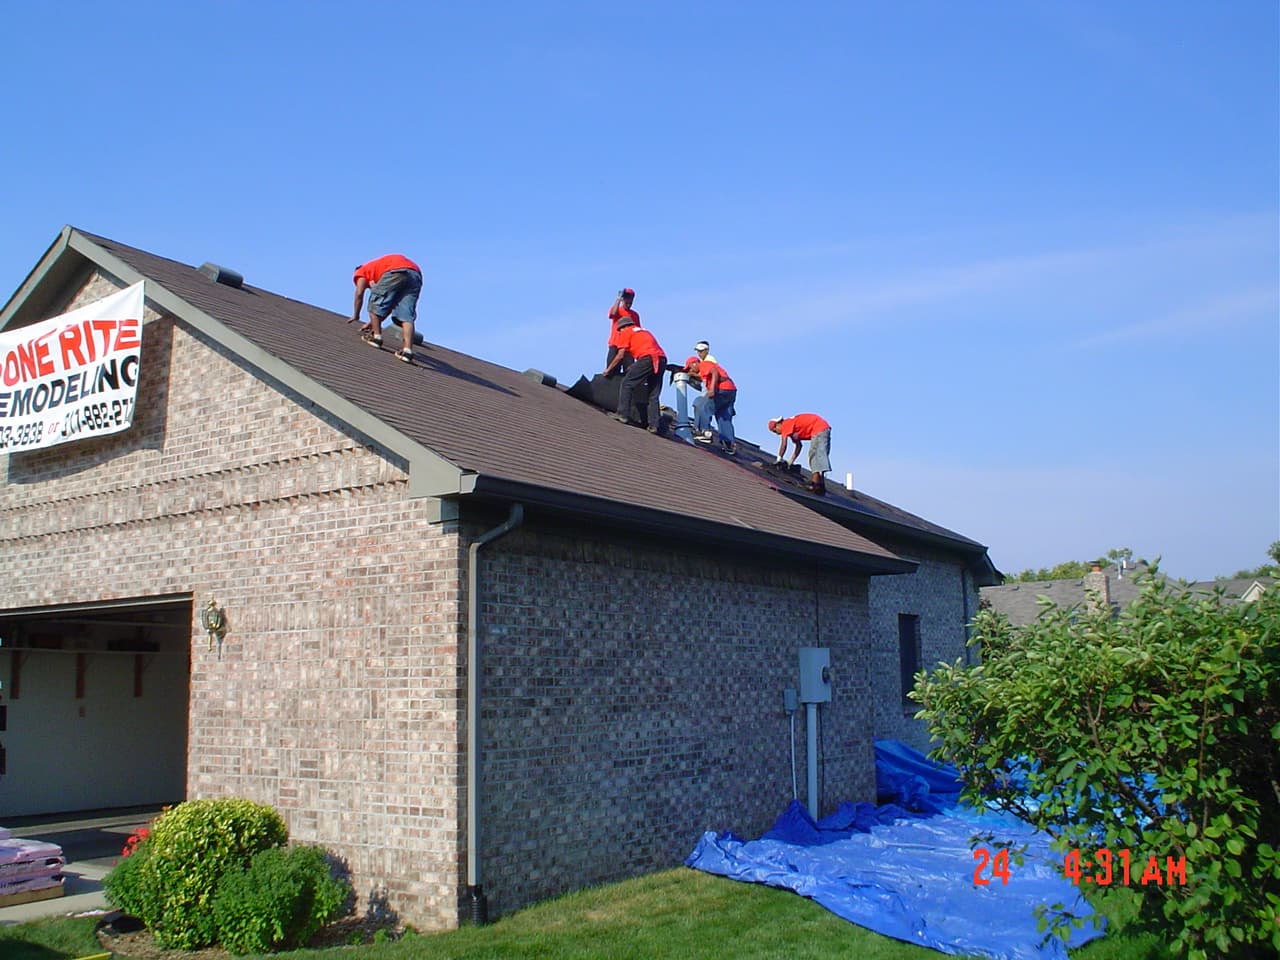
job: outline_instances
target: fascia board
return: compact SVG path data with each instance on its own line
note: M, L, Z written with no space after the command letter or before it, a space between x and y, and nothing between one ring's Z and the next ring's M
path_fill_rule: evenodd
M757 530L746 526L739 528L682 515L666 514L650 508L487 476L470 478L470 492L507 502L516 501L583 518L607 521L612 524L669 536L676 530L693 537L754 550L766 555L783 556L870 576L914 572L918 566L917 562L897 557L881 557Z
M930 531L926 531L894 520L851 509L840 504L818 499L789 490L781 489L779 491L793 500L856 532L877 533L886 534L956 552L964 556L979 586L995 585L1000 582L999 575L989 558L988 548L974 541L952 537Z
M319 408L366 437L403 458L408 464L410 497L458 495L463 492L463 470L333 391L325 387L181 298L73 229L67 241L68 247L128 284L145 281L146 299L165 312L176 317L227 349L263 374L305 400L312 407Z

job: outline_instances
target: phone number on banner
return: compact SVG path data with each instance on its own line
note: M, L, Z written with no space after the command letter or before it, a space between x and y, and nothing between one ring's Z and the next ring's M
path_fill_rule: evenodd
M54 436L71 437L81 433L88 434L120 427L129 423L132 413L133 399L125 399L87 404L69 412L60 420L28 422L17 426L0 425L0 450L20 449L38 444L47 436Z

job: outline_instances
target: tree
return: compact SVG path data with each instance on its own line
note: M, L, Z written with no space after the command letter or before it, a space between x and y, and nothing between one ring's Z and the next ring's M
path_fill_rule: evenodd
M1086 889L1098 910L1114 918L1133 908L1140 923L1162 928L1175 946L1195 957L1273 956L1280 943L1280 695L1280 590L1267 592L1256 604L1234 604L1150 577L1144 580L1138 599L1118 616L1048 607L1037 622L1018 628L990 610L977 615L972 642L983 645L984 661L974 667L958 662L919 677L913 695L939 744L934 756L958 765L972 803L988 801L1053 834L1068 870L1073 863L1094 880ZM1150 857L1156 857L1162 883L1144 879ZM1132 859L1131 874L1121 878L1121 852ZM1099 874L1104 859L1115 869L1104 885Z
M1079 579L1089 572L1094 563L1105 567L1108 560L1114 563L1131 563L1134 551L1126 546L1110 549L1104 556L1099 556L1096 560L1084 561L1065 561L1051 568L1027 569L1016 574L1005 577L1006 582L1034 582L1065 579Z
M1269 564L1264 564L1256 568L1237 571L1234 575L1233 579L1241 579L1253 577L1265 577L1280 579L1280 539L1272 543L1266 552L1273 562Z

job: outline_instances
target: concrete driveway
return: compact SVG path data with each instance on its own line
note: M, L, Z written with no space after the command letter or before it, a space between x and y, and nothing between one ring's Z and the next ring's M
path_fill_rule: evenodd
M122 849L129 835L158 815L159 808L142 810L104 811L100 814L60 815L67 819L42 818L15 818L3 823L14 837L39 840L55 844L62 848L66 864L63 896L0 908L0 925L11 925L45 917L109 911L102 890L101 880L120 859Z

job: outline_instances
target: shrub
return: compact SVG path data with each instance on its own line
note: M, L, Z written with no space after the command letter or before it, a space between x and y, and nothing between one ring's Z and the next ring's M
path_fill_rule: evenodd
M973 802L989 800L1057 836L1061 851L1078 850L1086 864L1123 853L1140 865L1151 857L1185 864L1186 882L1088 888L1097 907L1113 916L1137 897L1142 921L1166 929L1174 947L1193 956L1263 956L1280 947L1280 764L1280 590L1269 590L1256 604L1229 603L1224 597L1195 594L1152 578L1118 619L1106 611L1079 613L1049 606L1036 623L1017 629L995 614L979 614L974 639L985 655L981 666L942 666L919 680L913 694L940 745L935 756L958 764Z
M127 914L140 918L145 900L145 865L149 857L150 847L144 842L128 846L129 854L116 865L102 880L107 900Z
M215 944L218 934L211 907L219 880L231 869L244 870L257 852L286 843L288 830L279 815L271 807L243 799L212 799L183 802L162 814L153 824L150 836L112 872L104 884L111 902L141 919L163 947L191 949Z
M338 915L351 892L349 887L332 877L323 848L305 846L265 849L254 856L247 870L231 870L224 874L213 902L213 911L220 943L235 954L260 953L303 946L321 926Z

